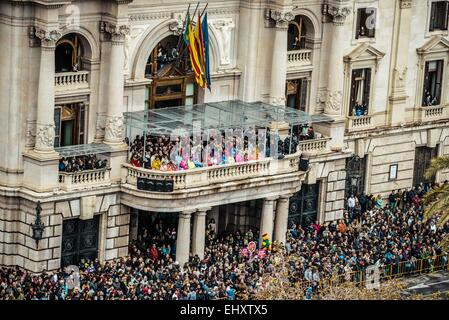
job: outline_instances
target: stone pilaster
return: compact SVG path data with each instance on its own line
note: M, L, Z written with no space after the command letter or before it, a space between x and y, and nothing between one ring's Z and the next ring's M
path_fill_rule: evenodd
M346 37L346 29L343 27L346 21L347 16L350 16L351 10L345 1L342 3L329 3L323 5L323 13L325 21L333 23L329 28L332 35L332 42L330 48L328 76L328 88L326 94L326 99L324 112L329 115L336 116L342 116L343 82L344 69L343 62L344 48L343 44Z
M289 22L294 19L294 15L289 11L270 10L272 9L266 11L267 26L271 26L274 27L274 38L272 60L272 66L270 90L270 98L269 96L270 103L274 105L285 106L286 101L285 96L285 92L287 68L287 54L288 28Z
M124 89L124 48L125 38L130 32L128 25L118 25L102 21L100 24L100 31L103 33L103 37L105 37L111 41L110 66L108 97L108 107L105 125L105 142L114 145L121 145L124 137L123 103Z
M61 38L62 34L57 30L46 30L36 27L30 27L31 33L36 38L40 40L41 48L41 53L39 77L39 83L37 105L37 116L35 138L35 151L39 153L54 153L54 141L55 133L54 114L55 88L54 82L55 76L55 54L56 42Z
M392 68L390 68L390 74L391 78L389 92L389 121L392 126L399 125L405 122L405 110L407 106L407 97L406 86L408 67L408 54L410 42L410 32L412 17L411 0L401 0L398 5L400 9L395 11L393 27L393 42L392 55L394 63Z

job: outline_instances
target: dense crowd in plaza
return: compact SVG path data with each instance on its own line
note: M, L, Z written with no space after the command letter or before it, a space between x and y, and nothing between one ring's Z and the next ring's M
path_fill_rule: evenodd
M190 157L177 154L173 156L174 146L177 141L182 146L180 139L172 142L169 136L155 136L150 134L142 135L137 135L132 142L127 137L125 141L129 147L129 161L133 166L164 171L170 171L183 170L223 164L230 164L244 162L259 159L259 143L252 142L245 136L233 136L232 141L227 142L225 136L225 132L220 132L221 141L217 141L212 137L195 147L192 135L189 140ZM292 140L289 135L283 140L278 137L278 155L284 155L291 154L296 152L299 141L312 139L318 136L314 131L312 125L296 126ZM266 158L270 156L270 131L268 130L266 135L265 154ZM216 156L213 150L224 150L223 154Z
M102 169L107 168L107 159L100 159L94 154L89 155L70 157L62 157L59 161L59 172L75 172L87 170Z
M74 274L66 274L62 269L55 273L45 273L34 275L18 269L0 268L0 299L91 299L95 300L110 299L152 299L193 300L251 298L266 285L263 276L277 272L272 261L280 257L287 262L290 283L301 281L308 284L309 293L316 290L322 279L339 275L351 281L351 274L374 264L386 268L404 262L408 272L414 271L416 260L424 258L425 266L433 268L431 257L441 256L440 264L447 264L447 255L441 244L442 239L449 233L449 222L437 228L438 217L423 221L422 203L416 204L415 197L421 198L430 187L422 185L400 192L393 192L384 206L377 199L363 194L349 199L354 198L356 205L346 211L342 219L321 225L316 222L305 228L295 225L290 226L284 251L279 244L274 244L273 250L264 257L256 255L248 256L246 249L250 241L258 242L258 231L236 232L216 237L215 222L211 220L207 227L205 255L203 261L197 256L190 256L189 262L182 266L174 259L176 252L176 228L164 228L160 222L143 231L129 249L129 256L101 264L98 260L80 263L80 286L73 289L68 285Z

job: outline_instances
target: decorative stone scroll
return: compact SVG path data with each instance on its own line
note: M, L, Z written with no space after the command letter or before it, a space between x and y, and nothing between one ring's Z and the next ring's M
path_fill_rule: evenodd
M32 27L29 27L29 32L30 46L33 47L38 46L39 44L43 47L52 48L53 50L56 46L57 41L62 37L62 33L58 30L46 30L39 27L34 26L30 26Z
M338 6L330 4L324 4L323 7L323 15L327 15L331 17L332 21L335 25L341 26L344 25L347 16L349 16L351 12L351 8L350 7Z
M104 21L100 21L100 32L109 36L110 40L114 43L120 43L120 44L124 43L126 36L130 34L130 29L128 25L118 25L108 22Z

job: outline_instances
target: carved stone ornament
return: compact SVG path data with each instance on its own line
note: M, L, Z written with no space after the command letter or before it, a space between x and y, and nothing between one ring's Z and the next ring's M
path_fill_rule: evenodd
M289 22L290 22L295 19L293 18L295 17L292 12L288 11L280 11L272 9L267 9L265 12L266 27L274 27L284 29L288 29Z
M410 9L412 6L412 0L400 0L400 8L403 9Z
M350 7L342 7L329 4L324 4L323 7L323 14L331 16L332 20L332 22L336 25L344 25L346 18L346 17L350 15L351 11Z
M106 119L106 115L104 114L97 114L96 128L96 132L95 136L97 139L101 139L104 138L105 134Z
M41 150L47 150L52 149L54 145L55 133L55 125L53 124L39 125L38 123L37 127L36 136L36 149Z
M35 121L29 120L27 120L26 125L26 146L28 147L32 147L35 145L36 137L36 125Z
M408 68L406 67L401 70L395 68L394 71L394 80L395 78L394 85L395 86L394 88L396 92L399 89L403 89L405 86L406 77Z
M118 25L108 22L104 21L100 21L100 31L101 33L109 35L110 38L113 42L122 43L125 41L125 37L130 34L130 29L128 25Z
M124 133L124 121L122 116L114 116L112 117L107 117L106 121L105 132L105 139L108 141L120 141L123 139Z
M285 97L269 97L269 102L271 105L280 106L285 106L286 101Z
M42 47L48 47L53 48L55 47L58 40L62 37L62 33L58 30L45 30L39 27L31 26L29 29L30 46L36 46L40 43Z
M169 24L169 29L174 35L178 36L182 34L183 32L183 22L181 18L181 16L179 16L178 19L177 19Z
M327 97L325 105L325 109L326 113L336 114L337 113L341 110L342 100L342 92L340 91L328 91L327 93Z
M231 57L232 37L233 29L235 28L235 24L232 18L224 18L222 19L210 20L210 25L217 37L219 47L220 51L220 65L229 65L231 62Z

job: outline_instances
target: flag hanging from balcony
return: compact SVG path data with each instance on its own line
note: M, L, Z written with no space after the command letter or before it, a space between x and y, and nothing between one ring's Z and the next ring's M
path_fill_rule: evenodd
M209 48L209 38L208 25L207 12L206 12L203 19L202 26L203 48L204 46L204 61L205 81L206 85L209 90L211 90L211 84L210 69Z
M191 20L190 18L190 14L188 11L187 14L186 20L184 33L183 35L183 39L187 47L188 45L189 47L189 33Z
M198 40L200 36L199 29L201 26L197 24L195 29L191 20L188 26L189 31L188 29L189 44L188 46L190 54L190 59L196 82L200 87L204 87L203 72L201 66L202 65L201 60L202 55L201 54L201 43L200 46Z

